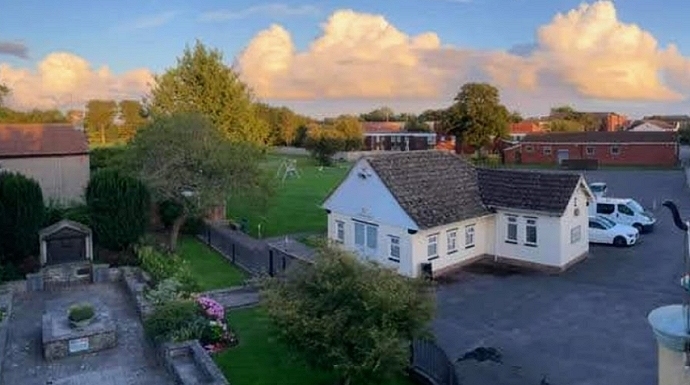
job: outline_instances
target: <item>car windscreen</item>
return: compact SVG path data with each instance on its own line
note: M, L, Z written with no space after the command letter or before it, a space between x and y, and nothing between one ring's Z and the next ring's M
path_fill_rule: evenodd
M637 202L633 200L632 200L628 202L627 206L628 206L635 212L640 213L644 213L645 211L645 209Z
M615 226L617 224L607 218L603 217L598 217L595 219L607 229L609 229Z

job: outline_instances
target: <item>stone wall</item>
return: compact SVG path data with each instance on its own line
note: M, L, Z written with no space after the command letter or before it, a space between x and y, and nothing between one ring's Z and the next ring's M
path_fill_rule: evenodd
M26 279L26 291L40 291L85 284L96 283L117 282L119 279L119 269L111 268L106 264L93 264L89 261L84 261L43 267L38 273L27 274Z
M178 385L183 385L205 384L214 385L230 385L222 373L206 351L202 348L198 340L191 340L178 343L171 343L163 344L160 348L160 352L164 364L166 368L173 377Z
M120 275L127 291L131 297L136 307L137 312L142 320L142 321L154 311L153 306L145 299L145 291L149 286L150 280L147 275L138 268L128 267L122 267Z
M2 378L2 370L4 363L5 354L6 350L6 345L8 337L9 321L12 311L12 302L13 294L11 290L3 288L4 292L0 292L0 310L2 310L2 320L0 320L0 378Z

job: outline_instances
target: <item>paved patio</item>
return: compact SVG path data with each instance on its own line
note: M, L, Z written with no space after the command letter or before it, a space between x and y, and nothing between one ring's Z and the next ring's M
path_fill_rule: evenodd
M153 350L143 342L143 329L124 289L115 284L99 284L76 287L55 292L23 293L15 295L9 333L9 337L2 374L2 383L10 385L146 385L167 385L173 383L162 367L157 364ZM60 297L80 302L93 298L97 298L108 306L117 325L118 346L112 349L84 355L65 358L49 363L43 359L41 341L41 320L45 302Z
M684 218L690 217L690 195L682 171L592 171L585 174L589 182L604 181L608 183L610 196L633 197L646 206L658 205L656 215L659 220L655 232L643 235L641 243L631 248L621 249L605 246L591 246L591 257L560 276L526 275L499 276L462 272L453 277L454 282L440 286L438 293L438 314L433 326L439 343L454 361L468 351L481 346L498 348L503 354L503 363L464 361L457 365L462 385L507 384L540 384L567 385L606 384L647 385L657 383L657 358L656 344L645 316L657 306L682 302L682 292L677 282L682 273L682 234L674 227L669 211L659 205L665 199L674 199Z

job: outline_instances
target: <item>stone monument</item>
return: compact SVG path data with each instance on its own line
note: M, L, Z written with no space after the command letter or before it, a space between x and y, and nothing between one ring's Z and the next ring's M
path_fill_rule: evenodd
M676 226L685 233L683 249L684 252L685 272L679 282L685 293L683 304L676 304L659 307L650 312L648 320L652 327L658 344L658 385L685 385L690 384L690 222L684 222L681 218L677 208L673 202L667 201L662 204L671 211Z

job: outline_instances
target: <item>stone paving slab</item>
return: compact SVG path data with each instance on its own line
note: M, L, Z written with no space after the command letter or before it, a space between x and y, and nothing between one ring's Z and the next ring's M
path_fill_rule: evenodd
M206 292L204 295L218 302L226 308L239 308L257 305L260 300L258 290L252 287L233 287L235 288L222 289Z
M69 288L54 292L17 293L14 298L13 311L10 321L10 332L2 375L2 384L13 385L103 385L170 385L174 383L165 370L157 361L155 351L144 341L143 328L128 295L120 284L96 284ZM41 320L46 301L58 298L67 298L76 302L96 298L109 308L117 327L118 344L115 348L80 356L68 357L49 363L45 361L42 354L41 334Z

